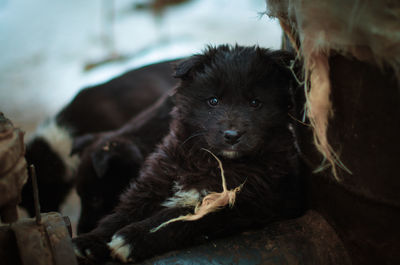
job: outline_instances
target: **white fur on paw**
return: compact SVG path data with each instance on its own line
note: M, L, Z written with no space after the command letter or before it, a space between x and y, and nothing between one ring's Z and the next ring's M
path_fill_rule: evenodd
M93 258L93 257L92 253L90 249L85 249L85 253L86 257Z
M112 259L113 258L119 260L125 263L132 261L132 260L128 258L131 252L131 247L130 245L125 243L125 241L122 236L118 235L114 235L111 241L107 244L111 252Z
M76 256L82 259L85 258L85 257L77 246L74 244L73 246L74 252Z
M79 258L83 259L92 258L93 258L93 257L92 253L90 249L86 249L82 252L75 244L73 246L75 255Z

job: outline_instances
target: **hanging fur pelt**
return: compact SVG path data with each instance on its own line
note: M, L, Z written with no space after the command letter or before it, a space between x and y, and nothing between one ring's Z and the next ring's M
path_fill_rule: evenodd
M365 1L353 0L323 0L319 1L307 0L267 0L267 15L278 18L283 29L288 36L299 55L304 61L306 97L306 113L314 130L314 141L317 148L331 166L333 175L339 180L336 165L350 173L341 161L328 142L327 136L328 120L333 116L332 105L330 99L331 88L329 76L329 55L332 51L356 58L361 61L373 63L381 67L390 66L400 82L400 1L390 0L369 0Z

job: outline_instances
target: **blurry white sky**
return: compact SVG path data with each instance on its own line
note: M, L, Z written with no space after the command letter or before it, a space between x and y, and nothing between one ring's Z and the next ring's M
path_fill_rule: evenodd
M112 0L37 0L33 1L21 0L0 0L0 111L13 120L15 124L28 131L41 120L48 116L52 115L71 99L82 86L97 83L130 69L157 61L184 56L201 51L206 44L236 43L244 45L252 45L257 44L264 47L279 48L281 31L277 22L265 16L261 18L258 13L266 10L264 0L193 0L179 6L169 8L158 22L151 12L133 10L133 5L138 0L115 0L114 39L116 52L133 55L129 60L117 63L110 63L86 72L82 69L87 62L103 58L109 54L109 50L104 43L103 38L107 23L105 4Z

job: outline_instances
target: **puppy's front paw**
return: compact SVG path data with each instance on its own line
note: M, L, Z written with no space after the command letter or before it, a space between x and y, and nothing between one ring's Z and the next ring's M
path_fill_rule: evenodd
M75 255L80 259L90 260L95 261L104 261L108 259L110 253L105 242L103 238L96 235L90 234L86 234L73 239L73 244Z
M125 263L133 261L132 257L131 259L133 247L129 244L127 243L123 237L123 236L115 234L112 238L112 240L107 244L111 252L111 257L117 260L119 260Z

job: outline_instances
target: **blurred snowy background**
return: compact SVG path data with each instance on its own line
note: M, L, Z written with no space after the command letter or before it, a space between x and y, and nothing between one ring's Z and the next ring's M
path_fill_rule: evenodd
M157 0L84 0L55 1L51 0L0 0L0 111L29 134L40 121L56 112L73 97L80 88L87 85L105 81L129 69L162 60L185 56L201 51L206 44L236 43L244 45L258 44L264 47L280 48L281 31L277 22L259 14L266 9L264 0ZM165 7L157 5L149 9L147 5L152 2L162 3L169 2L183 2ZM121 59L101 64L102 61L110 58Z

